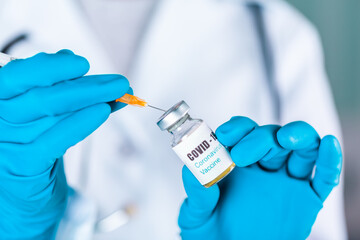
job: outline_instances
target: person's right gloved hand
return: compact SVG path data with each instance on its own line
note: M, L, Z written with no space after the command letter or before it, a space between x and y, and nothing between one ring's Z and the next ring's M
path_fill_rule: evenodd
M75 55L70 50L63 50L55 54L49 54L41 53L27 59L13 61L0 69L0 239L50 239L54 237L59 222L66 206L67 188L63 167L62 157L67 149L84 139L102 124L108 117L112 110L108 103L125 94L129 89L129 82L122 75L105 75L83 76L89 71L89 63L85 58Z
M272 125L259 126L253 121L245 117L234 117L216 130L216 135L221 143L230 148L230 154L237 167L221 182L209 188L204 188L191 173L185 165L183 169L183 182L188 197L182 205L179 216L179 224L183 240L205 239L210 240L224 239L287 240L305 240L310 233L318 213L322 207L323 203L335 186L339 183L342 164L342 153L340 145L336 137L329 135L321 138L312 126L304 122L299 121L289 123L284 126Z

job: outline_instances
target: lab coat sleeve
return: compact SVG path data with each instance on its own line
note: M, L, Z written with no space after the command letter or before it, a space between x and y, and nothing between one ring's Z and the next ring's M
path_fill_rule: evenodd
M73 188L69 187L68 202L66 210L64 215L60 222L56 236L56 240L89 240L93 238L95 228L96 212L96 206L94 202L84 196Z
M324 65L324 61L321 43L317 32L313 26L302 16L285 3L277 9L281 12L271 24L270 29L273 33L273 39L275 50L276 79L280 94L282 114L281 119L281 124L299 120L307 122L317 130L321 137L331 134L335 136L342 142L340 126ZM323 208L320 212L314 225L309 239L318 239L339 240L347 238L343 206L343 180L333 191L325 202Z
M63 217L60 222L56 237L56 240L88 240L93 239L95 231L95 225L97 213L97 206L94 200L87 196L83 186L87 175L85 175L91 161L90 155L91 137L94 133L93 134L68 150L64 156L64 164L65 172L69 188L67 206Z

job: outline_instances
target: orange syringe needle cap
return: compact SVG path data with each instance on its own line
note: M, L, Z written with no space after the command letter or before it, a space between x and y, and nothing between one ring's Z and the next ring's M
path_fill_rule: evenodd
M151 107L151 108L159 110L164 112L166 111L162 109L154 106L149 105L146 101L135 96L128 94L126 94L120 98L115 100L116 102L120 102L135 106L142 107Z
M115 100L116 102L120 102L135 106L144 107L146 107L148 105L146 101L135 96L128 94L126 94L120 98Z

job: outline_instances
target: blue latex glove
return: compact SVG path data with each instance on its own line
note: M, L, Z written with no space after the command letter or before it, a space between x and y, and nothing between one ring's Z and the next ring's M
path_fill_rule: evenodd
M64 173L62 157L66 150L85 138L101 125L108 117L111 112L111 107L107 103L119 98L129 90L129 83L125 78L119 75L109 75L83 76L89 69L89 64L85 58L75 55L70 50L63 50L55 54L49 54L41 53L27 59L13 61L0 69L0 239L50 239L54 237L57 226L66 206L67 190L67 185ZM114 105L114 110L124 105Z
M320 139L315 130L305 122L293 122L282 127L274 125L259 126L250 119L243 117L235 117L219 127L216 132L219 141L230 148L232 158L238 167L234 169L232 173L219 184L207 189L200 184L186 167L183 168L183 181L188 198L184 202L180 210L179 223L182 238L187 240L198 239L277 239L304 239L310 234L312 226L323 203L333 188L338 184L342 165L342 155L339 143L335 137L330 135ZM315 165L316 167L314 178L310 176Z

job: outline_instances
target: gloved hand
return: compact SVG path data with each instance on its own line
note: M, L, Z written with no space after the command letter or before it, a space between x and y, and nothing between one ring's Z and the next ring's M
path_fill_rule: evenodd
M268 239L272 240L291 239L304 239L310 234L311 228L323 203L333 188L339 181L342 162L342 155L339 143L335 137L330 135L320 139L315 130L305 122L292 122L282 127L274 125L257 126L256 122L244 117L235 117L219 127L216 132L219 141L231 149L230 153L237 166L230 175L217 185L207 189L202 186L185 166L183 170L183 182L188 197L184 202L180 210L179 223L182 238L186 240L201 239ZM311 177L314 166L316 166L315 175Z
M63 168L63 162L62 157L67 149L84 139L102 124L108 117L111 112L111 107L107 103L125 94L129 89L129 83L125 78L119 75L105 75L83 76L89 69L89 64L85 58L75 55L70 50L63 50L55 54L49 54L41 53L27 59L13 61L0 69L0 239L50 239L54 237L57 226L66 206L67 186ZM119 108L124 105L118 105L113 108Z

